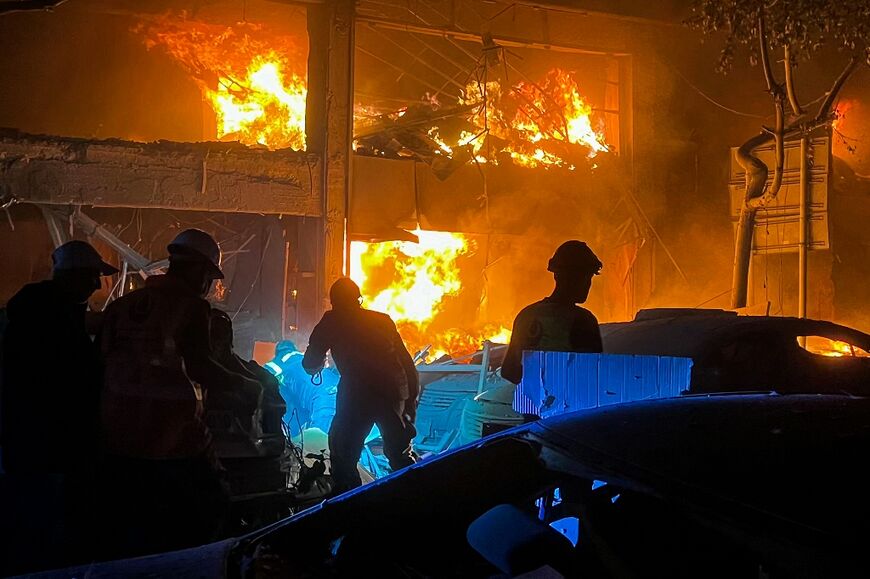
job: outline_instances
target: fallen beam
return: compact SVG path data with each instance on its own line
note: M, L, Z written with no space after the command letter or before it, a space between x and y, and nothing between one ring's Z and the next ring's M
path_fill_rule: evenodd
M322 212L322 173L319 155L288 150L272 151L251 148L237 143L179 143L169 142L141 143L118 140L96 140L24 134L13 130L0 129L0 197L41 204L156 208L207 211L320 216Z

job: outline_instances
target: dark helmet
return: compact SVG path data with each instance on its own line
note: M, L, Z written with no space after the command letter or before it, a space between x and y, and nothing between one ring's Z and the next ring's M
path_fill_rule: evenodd
M553 256L548 263L548 271L556 273L559 272L578 272L589 273L595 275L599 274L603 264L587 245L586 243L576 240L569 240L558 247Z
M329 291L329 297L333 307L351 304L359 304L361 293L359 286L349 278L343 277L337 280L331 287Z
M118 269L102 260L101 256L89 243L79 240L72 240L57 247L52 254L53 272L81 269L95 271L104 276L112 275L118 273Z
M210 275L213 279L223 279L224 275L220 267L221 261L221 253L220 246L210 234L198 229L188 229L179 233L170 243L167 248L171 258L178 260L193 260L202 262L208 266Z

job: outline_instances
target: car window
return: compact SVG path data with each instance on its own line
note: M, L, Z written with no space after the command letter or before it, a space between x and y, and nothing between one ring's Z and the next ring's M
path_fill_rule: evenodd
M835 358L870 358L870 352L858 346L845 341L839 340L817 335L811 336L801 336L797 338L797 342L802 348L811 353L826 357Z

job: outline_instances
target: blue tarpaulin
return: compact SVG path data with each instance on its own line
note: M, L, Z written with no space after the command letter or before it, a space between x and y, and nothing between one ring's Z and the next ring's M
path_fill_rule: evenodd
M516 392L513 406L518 412L537 414L543 417L553 416L567 412L625 402L675 397L689 388L691 378L692 358L645 355L583 354L578 353L526 351L523 356L523 379Z

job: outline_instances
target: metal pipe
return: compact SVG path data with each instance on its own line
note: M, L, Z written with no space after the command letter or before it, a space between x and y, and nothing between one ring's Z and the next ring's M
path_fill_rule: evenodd
M68 232L64 227L65 224L56 210L45 205L38 205L45 219L52 242L55 248L56 248L70 240Z
M489 370L490 353L491 343L489 340L485 340L483 348L481 366L477 392L479 394L483 392L486 384L486 377Z
M120 284L118 290L118 297L122 297L124 295L128 272L128 263L126 259L122 259L122 266L120 274Z
M100 239L121 255L126 262L137 270L144 273L149 274L151 269L149 260L131 248L131 247L81 211L78 210L73 213L73 218L76 224L89 235Z
M799 224L799 282L798 287L799 291L798 318L806 318L807 292L807 269L808 247L809 173L808 161L809 145L809 140L808 136L802 136L800 146L801 163L800 168L800 201Z

